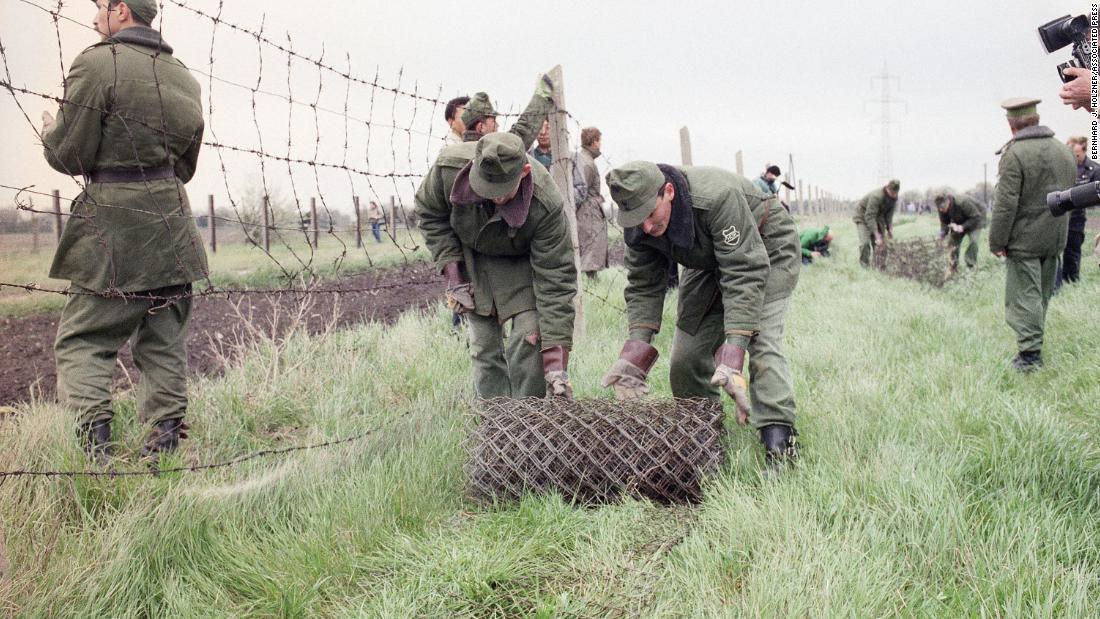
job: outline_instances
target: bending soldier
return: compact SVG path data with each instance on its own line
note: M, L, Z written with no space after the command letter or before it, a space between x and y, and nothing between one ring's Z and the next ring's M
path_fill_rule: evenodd
M492 133L478 141L445 147L415 194L416 211L425 242L447 281L447 302L453 311L467 315L475 391L478 398L558 395L571 397L572 389L567 376L568 353L572 345L576 275L573 248L561 198L545 168L527 155L522 139L510 133ZM504 325L510 325L510 332L505 342Z
M968 268L974 268L977 262L980 231L985 224L984 208L972 198L966 195L956 196L949 192L943 192L933 199L939 214L940 225L939 240L946 239L948 244L948 269L951 274L957 271L960 251L964 236L970 239L965 255L965 261Z
M864 267L870 267L873 255L884 246L885 242L892 239L892 226L900 184L899 180L891 180L886 186L869 192L858 202L856 213L853 219L857 226L858 240L860 248L860 264Z
M749 180L718 168L661 165L648 162L633 162L611 171L606 177L613 198L619 207L619 222L624 228L628 282L625 293L629 318L629 336L620 355L603 380L623 400L648 394L647 376L659 353L650 343L661 326L668 264L673 261L685 267L681 277L677 324L672 346L670 379L673 397L719 398L719 386L736 401L738 423L750 422L759 430L769 464L793 454L795 402L787 363L781 351L785 313L799 272L798 239L793 220L779 202L756 189ZM753 383L750 389L742 373L746 352Z

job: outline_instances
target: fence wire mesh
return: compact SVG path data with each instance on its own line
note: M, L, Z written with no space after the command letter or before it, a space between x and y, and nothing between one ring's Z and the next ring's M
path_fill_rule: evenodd
M896 277L909 279L937 288L942 288L951 277L946 253L947 247L945 243L925 238L918 238L891 242L880 251L876 251L876 261L887 274Z
M471 497L484 501L517 499L525 493L559 493L566 498L583 503L602 503L624 495L667 503L697 502L702 499L701 481L724 464L727 444L721 403L698 399L650 400L624 403L606 399L518 399L496 398L481 401L471 416L468 437L466 470Z

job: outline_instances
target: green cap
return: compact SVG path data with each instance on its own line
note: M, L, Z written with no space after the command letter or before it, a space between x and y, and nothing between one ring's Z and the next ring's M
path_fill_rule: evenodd
M900 181L896 179L892 179L887 183L886 188L896 192L900 190Z
M639 226L656 208L658 193L666 183L664 175L655 163L643 161L633 161L610 171L605 178L613 200L619 206L618 222L623 228Z
M487 116L496 116L497 114L491 103L489 96L484 92L478 92L468 101L462 114L461 119L465 127L469 127L472 123L481 118Z
M121 2L127 5L133 15L141 21L147 24L151 24L157 15L157 4L155 0L121 0Z
M1037 114L1037 106L1041 101L1041 99L1021 97L1004 100L1000 106L1005 109L1007 117L1013 118Z
M946 203L947 195L944 191L935 195L933 202L939 207L942 206Z
M515 190L522 176L524 166L527 162L527 156L522 140L517 136L509 132L496 132L482 137L477 143L473 165L469 178L471 189L482 198L492 199L505 197Z

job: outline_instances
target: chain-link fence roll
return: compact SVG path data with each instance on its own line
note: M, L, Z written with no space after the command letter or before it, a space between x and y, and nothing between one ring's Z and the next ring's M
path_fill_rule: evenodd
M521 399L495 398L479 402L474 411L468 435L466 472L471 496L479 500L515 500L526 492L539 493L556 492L569 499L584 503L604 502L625 495L667 503L694 502L701 499L701 481L724 464L727 444L721 403L694 399L647 400L625 403L607 399Z

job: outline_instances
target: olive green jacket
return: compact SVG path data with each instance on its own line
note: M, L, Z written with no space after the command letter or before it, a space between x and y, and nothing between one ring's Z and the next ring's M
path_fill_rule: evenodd
M770 266L764 297L764 303L790 296L795 288L799 277L801 265L801 246L796 224L793 218L778 200L777 195L761 188L753 181L736 174L756 223L768 255Z
M768 253L745 195L741 177L719 168L707 167L674 166L685 176L689 186L693 232L677 235L671 227L660 238L644 234L638 226L624 231L626 242L625 264L628 271L628 281L625 291L631 337L648 341L661 327L669 260L688 268L681 279L677 326L688 333L696 333L703 319L717 303L721 304L727 341L745 347L751 336L757 332L761 308L769 278Z
M421 184L415 196L416 212L420 228L433 259L440 268L452 262L463 263L472 286L476 313L483 316L495 316L502 323L523 311L538 310L541 347L572 346L574 316L573 299L577 292L573 245L563 209L563 201L547 171L529 156L534 189L529 212L525 221L517 228L510 227L490 200L475 204L451 204L450 197L457 175L474 157L476 141L444 148Z
M876 231L881 234L892 231L893 218L896 210L897 199L887 196L884 188L880 187L866 194L857 204L856 214L853 219L856 223L863 223L874 235Z
M985 224L985 217L984 208L969 195L954 196L954 204L945 212L940 212L939 217L941 228L940 232L942 237L948 235L949 231L948 225L952 223L962 225L965 233L982 228Z
M1054 133L1045 126L1034 126L1021 129L1001 151L989 236L991 252L1006 251L1011 258L1033 258L1059 255L1065 247L1068 228L1068 217L1052 217L1046 205L1046 193L1072 187L1076 179L1076 161L1069 148L1053 137Z
M74 201L49 273L52 278L65 279L90 290L140 291L191 282L207 276L206 257L184 186L195 172L204 126L199 86L186 67L172 56L172 50L152 28L133 27L84 50L72 63L56 125L43 136L45 158L52 168L67 175L84 176L96 170L133 170L172 166L177 177L143 182L89 183Z

